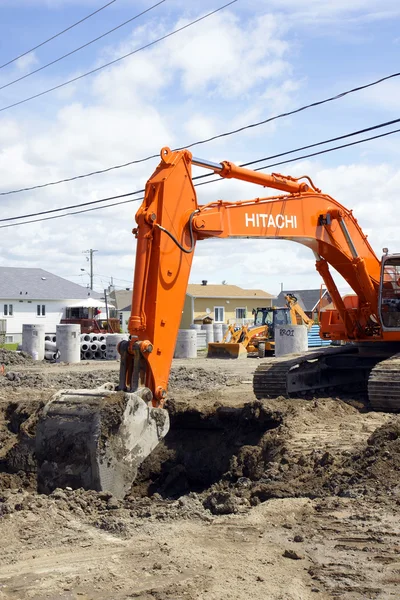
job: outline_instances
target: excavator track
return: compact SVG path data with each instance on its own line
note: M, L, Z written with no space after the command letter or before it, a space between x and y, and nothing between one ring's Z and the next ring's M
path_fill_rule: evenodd
M366 388L366 379L365 370L359 369L355 371L351 368L340 368L342 364L350 359L346 356L351 354L353 360L359 352L355 346L342 346L327 348L302 354L273 359L260 365L256 370L253 377L253 392L258 399L282 397L286 398L331 393L341 390L349 391L354 384L360 388Z
M371 407L375 410L391 412L400 412L400 353L380 362L371 370L368 382L368 396Z
M255 372L253 378L253 390L257 399L267 398L288 397L287 382L288 373L292 366L293 361L286 360L282 361L278 360L267 362L260 365Z

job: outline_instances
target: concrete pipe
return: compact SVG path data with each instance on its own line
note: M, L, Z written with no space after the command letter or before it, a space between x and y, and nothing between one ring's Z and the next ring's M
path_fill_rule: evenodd
M102 354L102 358L104 361L107 357L107 355L106 351L103 351Z
M214 322L213 326L214 342L221 342L223 338L223 331L222 324L215 324Z
M197 358L197 331L192 329L187 330L179 330L174 355L175 358Z
M196 330L197 338L197 348L198 350L207 348L206 339L206 331Z
M104 342L106 340L106 336L104 335L99 335L98 337L98 341L100 342Z
M75 363L80 362L80 325L76 324L60 324L56 326L56 333L58 342L57 344L60 354L59 361L64 362Z
M85 352L90 349L90 347L88 343L86 342L82 342L81 345L81 352Z
M45 325L39 324L40 325L28 324L23 324L22 339L22 350L27 353L31 355L34 360L44 360L45 342Z
M128 339L128 335L124 334L109 334L106 338L106 348L107 360L119 360L120 356L117 350L118 345L120 342Z
M202 330L206 331L206 344L213 343L214 341L214 337L213 324L205 324L201 325L201 327Z
M100 343L99 347L102 352L105 352L107 347L106 344L107 343Z
M93 354L93 359L96 360L100 360L102 357L102 352L100 350L96 350Z
M92 342L97 341L98 341L98 335L96 334L90 334L91 336L91 340Z
M308 350L308 342L307 327L304 325L285 325L275 328L275 356L277 357L295 353L302 353Z
M81 334L81 342L90 342L91 340L90 335L88 334Z
M90 349L94 352L96 352L99 348L100 345L99 342L95 341L92 341L90 344Z
M93 358L93 352L90 350L88 350L84 352L84 358L85 360L89 360Z
M56 335L52 335L54 336L51 336L51 341L52 341L56 343L57 339L56 340Z
M53 351L53 352L57 350L57 345L55 342L49 341L45 341L45 351Z
M201 324L196 324L192 323L189 327L191 329L197 330L201 330Z
M52 341L52 336L51 336L47 334L46 336L45 334L45 341Z
M46 360L57 360L58 356L58 352L46 351L45 352L44 356Z

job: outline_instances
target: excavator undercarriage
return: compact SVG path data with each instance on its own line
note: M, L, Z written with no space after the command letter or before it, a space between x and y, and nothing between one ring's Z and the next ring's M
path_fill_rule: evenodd
M390 348L378 344L351 344L323 349L298 356L281 357L261 364L254 373L253 384L254 395L259 399L270 398L308 397L312 398L338 394L343 396L368 398L370 407L375 410L383 410L389 412L400 412L400 354L390 354ZM395 344L391 351L400 350L400 344Z

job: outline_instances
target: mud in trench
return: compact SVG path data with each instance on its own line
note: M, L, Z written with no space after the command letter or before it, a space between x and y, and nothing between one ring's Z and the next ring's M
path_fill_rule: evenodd
M205 410L192 408L186 402L169 402L167 408L170 414L171 428L165 439L142 464L138 476L131 489L131 495L152 495L156 493L165 498L177 498L190 492L201 493L222 480L237 479L241 477L257 479L263 467L270 460L270 452L267 442L268 432L280 427L282 423L282 414L275 410L270 410L259 402L251 402L240 408L224 406L211 407Z

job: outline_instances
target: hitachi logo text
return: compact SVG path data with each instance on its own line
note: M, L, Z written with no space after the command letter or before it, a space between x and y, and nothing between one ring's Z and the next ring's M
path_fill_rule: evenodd
M246 227L262 227L267 228L271 227L280 229L285 228L297 229L297 216L291 216L279 214L275 217L271 214L254 213L249 215L246 212L245 217L245 223Z

